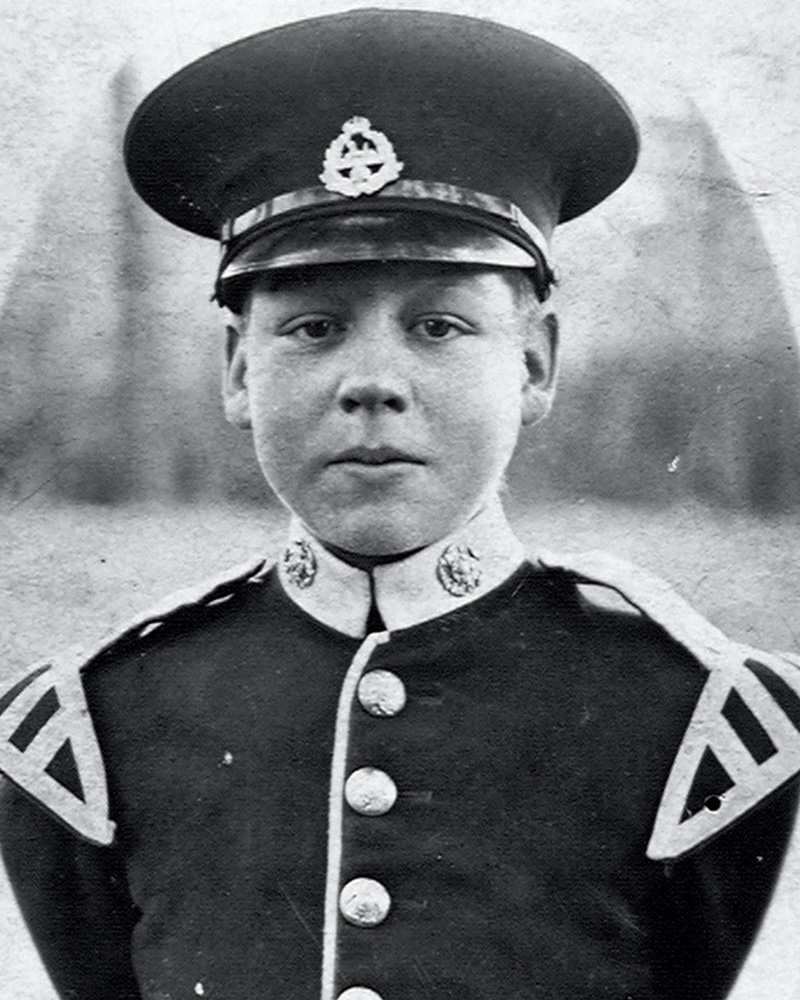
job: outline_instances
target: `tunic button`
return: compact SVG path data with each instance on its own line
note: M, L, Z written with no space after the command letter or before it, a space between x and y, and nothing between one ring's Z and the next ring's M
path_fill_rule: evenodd
M390 776L378 768L364 767L351 773L345 784L345 797L352 810L366 816L378 816L386 813L394 806L398 793L397 787Z
M363 676L358 684L358 698L363 708L371 715L381 717L388 717L396 715L404 708L406 701L406 694L405 687L401 679L394 674L384 670L373 670Z
M377 926L387 917L391 904L391 897L383 885L374 879L360 877L352 880L343 887L340 894L340 910L345 920L356 926L365 928Z
M382 1000L382 996L370 988L356 986L349 988L339 995L338 1000Z

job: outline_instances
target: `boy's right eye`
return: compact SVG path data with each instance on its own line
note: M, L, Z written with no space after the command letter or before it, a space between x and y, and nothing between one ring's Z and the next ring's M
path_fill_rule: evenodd
M333 332L333 324L328 320L316 320L303 325L296 331L301 333L310 339L318 340L328 337Z
M302 339L318 341L331 338L337 331L337 326L334 321L328 318L319 317L302 319L284 328L283 335L289 335L296 336Z

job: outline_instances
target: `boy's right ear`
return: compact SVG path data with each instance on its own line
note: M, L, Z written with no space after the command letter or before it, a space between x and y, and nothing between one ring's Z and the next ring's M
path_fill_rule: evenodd
M243 317L237 314L230 313L226 325L225 355L222 390L225 416L231 425L240 429L248 429L252 427L247 379L247 339L245 333Z

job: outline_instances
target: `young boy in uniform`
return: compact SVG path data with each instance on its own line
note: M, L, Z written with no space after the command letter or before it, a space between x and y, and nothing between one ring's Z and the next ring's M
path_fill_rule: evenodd
M4 858L27 921L60 996L77 1000L176 1000L180 998L370 1000L615 1000L725 996L756 932L786 847L796 802L789 781L800 768L800 683L789 661L732 644L653 577L606 557L527 557L505 520L497 495L520 428L547 415L556 379L557 325L545 305L553 279L547 243L555 225L589 209L625 180L637 157L637 130L621 98L590 67L536 38L484 21L429 13L366 10L285 26L213 53L174 76L142 102L127 133L126 162L135 187L152 207L178 225L223 242L215 296L226 311L225 411L230 422L251 432L264 476L293 514L286 546L275 566L259 561L194 592L178 595L88 653L70 653L34 668L0 700L0 764L9 778L1 814ZM603 611L579 593L586 582L610 586L629 600L631 613Z

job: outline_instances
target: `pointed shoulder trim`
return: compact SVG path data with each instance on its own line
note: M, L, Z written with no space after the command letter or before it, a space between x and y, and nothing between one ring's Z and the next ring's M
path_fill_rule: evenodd
M192 605L209 604L226 598L240 583L259 580L267 568L264 560L257 560L214 577L195 587L177 592L91 646L74 647L27 670L0 699L0 772L78 834L93 843L107 845L113 841L115 827L109 816L109 803L104 765L84 694L80 673L89 662L124 639L147 632L177 612Z
M541 555L538 560L543 567L567 572L579 583L607 586L656 623L694 656L710 675L701 693L674 762L659 807L647 853L653 860L674 860L691 852L721 833L800 773L800 659L794 654L773 654L731 641L654 574L604 553L595 552L565 556Z

